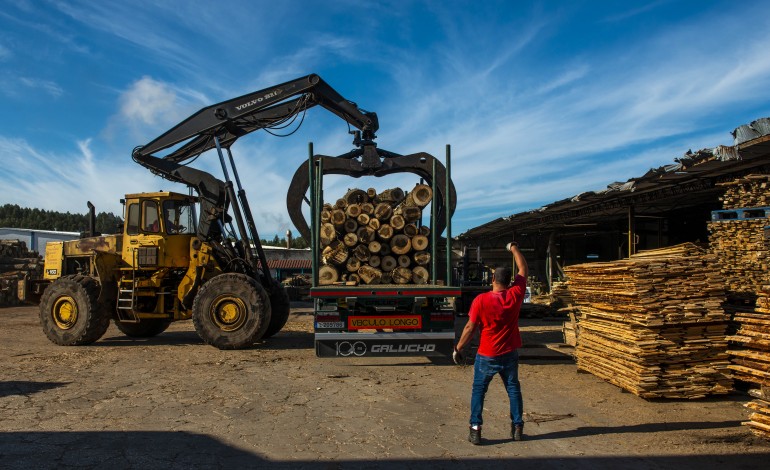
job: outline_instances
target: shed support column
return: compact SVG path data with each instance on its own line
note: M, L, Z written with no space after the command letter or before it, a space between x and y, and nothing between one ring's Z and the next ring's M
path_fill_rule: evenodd
M556 231L550 233L548 241L546 259L546 279L549 293L552 289L553 269L555 262L555 249Z
M628 257L636 253L636 245L635 241L636 237L635 224L635 209L633 205L630 205L628 209Z

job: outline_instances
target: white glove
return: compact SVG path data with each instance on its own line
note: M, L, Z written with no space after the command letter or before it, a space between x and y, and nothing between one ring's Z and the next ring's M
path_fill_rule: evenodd
M463 365L465 362L465 358L462 352L454 348L453 352L452 357L453 362L457 365Z
M509 242L506 246L506 250L510 252L512 247L514 246L518 247L518 243L516 242Z

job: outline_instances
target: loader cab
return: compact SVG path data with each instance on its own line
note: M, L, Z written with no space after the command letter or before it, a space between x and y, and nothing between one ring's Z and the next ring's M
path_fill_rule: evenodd
M196 198L183 194L168 192L126 194L125 205L125 224L122 254L123 261L128 265L135 268L185 268L189 265L190 241L195 235L195 210Z

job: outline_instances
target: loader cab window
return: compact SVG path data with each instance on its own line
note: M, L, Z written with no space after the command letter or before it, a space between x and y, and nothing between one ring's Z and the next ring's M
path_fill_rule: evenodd
M143 201L143 210L144 216L143 227L145 232L156 233L160 233L160 227L159 214L157 202L153 201Z
M194 233L194 216L193 205L190 201L178 200L167 200L163 202L163 212L165 229L167 234L189 234Z
M126 233L129 235L136 235L139 233L140 219L140 208L139 204L133 203L128 206L126 227Z

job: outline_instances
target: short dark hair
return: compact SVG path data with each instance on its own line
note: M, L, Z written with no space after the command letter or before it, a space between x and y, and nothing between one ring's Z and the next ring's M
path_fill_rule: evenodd
M495 281L507 287L510 283L512 278L512 271L510 267L504 266L498 266L494 271L494 277Z

